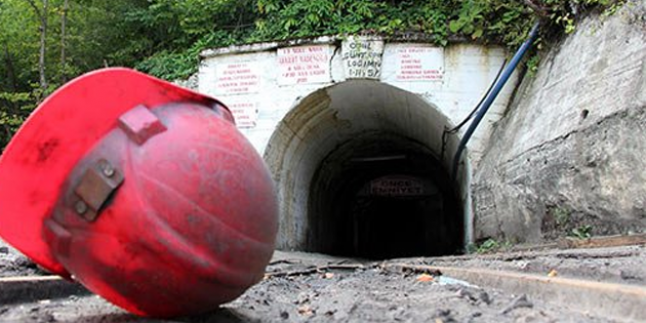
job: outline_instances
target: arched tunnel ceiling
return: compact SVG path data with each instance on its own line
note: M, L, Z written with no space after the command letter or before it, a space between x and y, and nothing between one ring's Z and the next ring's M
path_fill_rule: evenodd
M337 145L365 131L378 130L396 133L423 143L439 155L442 143L436 138L441 138L442 132L447 123L447 118L427 102L413 94L395 87L374 81L349 81L316 91L301 102L284 119L279 126L302 140L307 139L308 143L324 144L326 147L317 147L317 151L328 151ZM270 143L274 146L276 138L271 138Z
M265 158L276 181L281 208L281 218L279 238L277 247L283 249L301 249L305 243L308 229L307 216L308 197L312 179L326 157L345 143L375 132L405 138L427 148L429 153L433 155L448 169L452 154L456 147L458 138L449 138L444 156L442 158L442 133L445 128L450 128L446 117L440 113L438 109L414 94L380 82L365 80L355 80L341 83L315 91L296 105L280 123L270 140L265 153Z

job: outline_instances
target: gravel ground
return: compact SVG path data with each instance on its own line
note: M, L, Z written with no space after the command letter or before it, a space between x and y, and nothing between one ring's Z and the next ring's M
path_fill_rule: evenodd
M24 276L39 275L47 274L43 271L26 257L13 248L9 246L0 239L0 277Z
M428 277L419 272L406 272L385 268L376 263L313 254L277 252L267 271L267 278L247 291L243 296L215 312L196 317L165 320L139 318L128 314L91 294L66 295L55 299L36 298L22 302L0 303L0 322L226 322L492 322L608 322L608 319L594 317L568 309L566 304L543 303L527 295L513 295L496 289L473 286L468 283L444 277ZM441 266L467 266L493 268L545 274L555 269L558 275L645 286L646 274L646 248L642 246L605 249L583 250L559 250L511 253L473 257L413 258L389 260L385 263L426 264ZM12 250L0 249L0 270L0 274L7 276L40 274L38 269Z
M197 317L165 321L139 318L127 314L95 296L71 296L63 299L47 300L0 307L0 322L7 322L495 322L605 322L605 320L591 317L562 308L536 302L524 295L509 295L499 291L463 285L459 282L420 282L417 275L405 274L374 268L364 270L342 271L329 271L299 276L269 278L252 288L240 298L214 313Z
M404 259L405 262L411 264L416 263L437 266L470 267L496 269L546 275L552 271L560 277L574 278L604 282L646 286L646 246L642 245L620 247L592 249L580 249L514 252L489 255L430 258ZM398 260L392 260L388 262L398 262Z

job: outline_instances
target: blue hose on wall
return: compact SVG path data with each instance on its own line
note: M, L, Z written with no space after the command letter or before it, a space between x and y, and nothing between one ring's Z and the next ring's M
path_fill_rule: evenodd
M457 179L457 173L461 156L468 142L490 107L518 65L537 37L539 29L540 23L535 23L530 32L528 39L523 43L509 63L496 83L490 93L482 103L482 107L478 109L478 111L473 121L465 133L460 142L453 160L452 177L454 181Z

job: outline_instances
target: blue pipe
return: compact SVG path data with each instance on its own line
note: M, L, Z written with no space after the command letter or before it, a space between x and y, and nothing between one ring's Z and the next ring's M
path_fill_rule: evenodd
M455 182L457 178L457 174L460 158L468 142L481 121L496 98L521 60L537 37L540 23L535 23L530 32L529 38L523 43L505 69L493 88L491 92L482 103L482 107L478 109L478 111L473 121L465 133L460 142L456 153L453 160L452 178Z

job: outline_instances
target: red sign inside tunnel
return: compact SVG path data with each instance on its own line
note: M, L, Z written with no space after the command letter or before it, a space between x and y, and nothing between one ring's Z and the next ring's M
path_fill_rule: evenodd
M369 185L369 194L373 196L397 196L401 197L410 196L418 196L425 195L424 182L418 178L407 176L385 176L371 181Z

